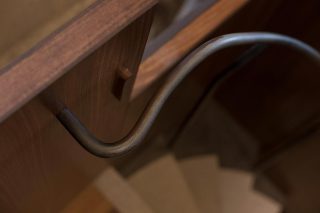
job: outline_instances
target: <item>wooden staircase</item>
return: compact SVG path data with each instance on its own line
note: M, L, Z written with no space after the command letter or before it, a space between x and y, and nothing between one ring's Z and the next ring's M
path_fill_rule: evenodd
M255 159L257 152L256 141L217 103L210 98L202 108L197 112L197 116L186 126L186 131L178 138L172 151L161 149L163 154L152 160L147 156L155 153L150 151L142 153L131 162L127 162L126 166L137 168L128 176L123 176L121 172L111 167L104 172L82 193L76 198L64 209L64 213L77 212L95 212L144 213L255 213L278 213L282 211L281 191L275 199L274 193L266 194L271 190L264 190L263 187L272 188L266 177L249 172L245 165L249 165ZM158 138L160 141L153 139L153 145L164 144L164 139ZM143 167L135 167L136 160ZM218 147L209 147L213 144ZM201 149L212 150L207 152ZM238 149L239 145L244 149ZM266 182L270 185L265 186Z
M115 212L124 213L174 213L178 212L195 213L246 213L250 212L255 213L279 213L282 209L280 204L268 197L254 190L253 185L254 175L243 171L227 168L220 167L218 156L212 155L202 155L181 160L177 160L173 154L169 153L143 167L127 178L122 177L114 168L109 168L76 198L63 210L64 213L77 212L99 212L111 213Z

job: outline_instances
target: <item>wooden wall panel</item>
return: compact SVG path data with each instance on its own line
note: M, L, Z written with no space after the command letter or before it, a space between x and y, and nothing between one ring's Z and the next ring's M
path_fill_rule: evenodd
M0 209L4 212L57 212L96 175L108 165L106 160L97 158L88 153L76 142L56 119L54 113L57 108L52 104L61 103L66 105L79 116L86 126L102 139L115 139L123 136L121 133L126 110L128 105L126 100L119 100L112 93L112 86L115 73L119 68L126 67L135 75L140 62L151 24L152 12L150 11L134 22L81 62L41 94L0 124ZM129 86L124 89L129 90L133 83L129 81Z

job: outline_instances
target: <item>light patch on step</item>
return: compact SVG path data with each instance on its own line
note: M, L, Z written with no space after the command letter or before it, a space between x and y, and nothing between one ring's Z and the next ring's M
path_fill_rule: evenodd
M202 213L221 213L221 208L220 208L218 188L219 170L219 163L217 157L213 155L202 155L204 156L194 157L188 158L179 162L180 167L183 174L189 187L192 192L198 206Z
M109 168L101 175L95 180L95 185L100 192L105 196L120 213L154 213L151 209L141 198L137 193L135 193L126 180L121 177L119 173L112 168Z
M280 205L268 198L260 194L253 189L253 175L239 170L225 169L222 168L219 173L219 191L222 210L221 212L226 213L252 213L278 213L281 209Z
M60 213L85 213L89 212L100 213L115 213L115 210L111 203L107 200L104 197L94 186L90 185L87 188L80 193L70 202L65 207Z
M200 212L197 207L191 192L177 163L173 156L168 155L151 163L140 170L131 176L128 181L131 185L149 205L155 212L164 213L196 213Z

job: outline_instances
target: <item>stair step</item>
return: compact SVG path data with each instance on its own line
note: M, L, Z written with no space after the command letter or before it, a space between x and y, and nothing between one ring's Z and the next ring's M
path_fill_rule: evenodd
M254 185L254 189L262 194L266 195L271 198L275 201L279 203L284 204L286 203L286 197L288 196L285 189L281 188L281 186L275 183L268 175L264 174L258 174L260 175L256 176Z
M205 104L200 107L193 118L188 124L186 128L175 144L174 150L178 157L184 157L192 155L198 155L211 153L215 153L219 155L220 164L227 167L250 168L250 166L256 159L259 148L256 139L239 123L217 102L211 99L205 100Z
M198 206L202 213L221 213L221 211L218 194L219 164L217 157L213 155L205 155L198 157L194 157L182 160L179 164L180 168L189 187L192 192L196 202Z
M118 212L112 204L107 200L105 198L98 190L95 186L91 185L88 186L72 200L61 212L64 213L86 213L90 212L99 213L114 213Z
M221 204L222 212L225 213L235 213L233 212L242 213L254 212L259 213L276 213L281 212L281 206L269 198L253 190L253 176L248 173L238 170L225 169L221 169L219 173L219 192Z
M152 209L146 204L143 200L131 187L127 182L117 171L112 168L109 168L101 175L96 179L94 184L101 194L113 204L120 213L153 213Z
M134 174L128 178L128 181L131 185L149 205L153 210L154 212L163 213L175 213L179 212L188 213L196 213L200 212L197 207L193 196L188 186L180 169L178 164L175 159L172 155L166 155L144 167Z

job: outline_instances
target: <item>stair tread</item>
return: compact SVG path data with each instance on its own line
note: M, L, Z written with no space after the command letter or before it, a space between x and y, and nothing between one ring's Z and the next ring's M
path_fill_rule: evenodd
M193 157L186 159L182 160L179 165L189 187L192 192L196 202L198 206L202 213L220 213L221 211L219 200L218 187L218 175L219 169L218 167L219 163L217 157L213 155L205 155L198 157Z
M149 164L128 178L128 181L131 185L144 199L155 212L164 213L175 213L179 212L190 213L196 213L200 212L197 207L193 196L175 159L172 155L167 155Z
M89 212L102 213L113 213L118 212L115 208L110 202L110 201L106 200L104 196L98 191L96 187L91 184L87 187L81 192L72 200L67 204L63 210L61 210L61 213L85 213Z
M286 202L286 192L281 186L276 184L269 176L264 173L262 174L260 174L255 178L254 189L260 193L266 195L273 200L279 203L285 204Z
M134 190L127 182L117 171L112 168L108 168L107 170L96 179L94 183L96 187L100 192L100 193L106 197L120 213L153 213L152 209L144 201Z
M281 206L269 198L253 190L253 182L254 180L252 175L246 172L238 170L226 169L221 169L219 173L219 190L222 212L225 213L232 213L236 212L241 213L253 212L262 213L275 213L280 212Z
M251 163L254 162L258 154L259 147L255 138L236 120L230 114L225 108L211 98L205 101L206 104L200 107L195 116L188 124L186 128L176 142L174 147L178 157L183 157L192 155L196 155L213 152L218 154L221 165L242 168L249 168Z

